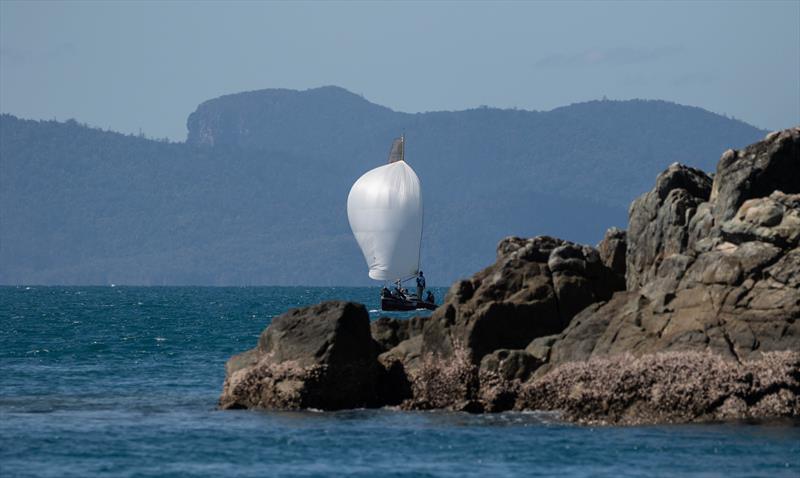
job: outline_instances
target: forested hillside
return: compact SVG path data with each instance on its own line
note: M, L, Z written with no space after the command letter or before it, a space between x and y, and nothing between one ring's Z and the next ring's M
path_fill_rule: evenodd
M422 179L426 211L422 261L430 283L445 285L492 262L495 242L507 235L551 234L581 242L596 243L609 225L625 226L628 202L649 187L655 175L675 160L710 171L724 149L743 146L763 137L765 131L700 109L659 101L594 101L543 112L481 108L459 112L397 113L337 87L328 87L305 91L266 90L226 96L205 102L189 117L187 143L168 143L88 128L76 122L31 121L4 114L0 120L0 282L62 284L286 284L327 285L368 284L365 265L347 225L345 202L350 186L361 173L384 162L392 138L405 132L407 140L406 158Z

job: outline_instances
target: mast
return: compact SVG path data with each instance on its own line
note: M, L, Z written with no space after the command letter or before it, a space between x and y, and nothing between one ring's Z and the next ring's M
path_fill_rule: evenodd
M394 163L400 161L404 161L404 135L393 140L392 146L390 150L388 161L389 164Z

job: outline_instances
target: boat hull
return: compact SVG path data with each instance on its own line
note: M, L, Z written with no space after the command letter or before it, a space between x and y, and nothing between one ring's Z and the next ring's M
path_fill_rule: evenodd
M436 304L412 298L405 299L391 296L393 297L381 297L381 309L385 311L407 311L421 309L433 310L436 308Z

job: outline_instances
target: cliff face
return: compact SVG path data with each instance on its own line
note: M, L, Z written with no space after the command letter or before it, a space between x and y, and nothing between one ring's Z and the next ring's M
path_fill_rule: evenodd
M312 132L320 140L336 144L345 139L352 141L357 139L350 136L353 130L368 130L371 124L384 121L397 114L386 108L369 102L361 97L341 88L331 86L304 91L281 89L262 90L228 95L203 102L187 119L187 143L200 146L232 146L244 148L293 151L310 145L295 142L296 137Z
M379 364L372 404L397 404L406 409L444 408L471 412L538 409L561 410L566 418L587 423L641 423L800 416L800 127L772 134L741 151L725 151L713 179L701 171L675 163L658 176L655 187L631 204L629 230L610 229L597 249L545 236L530 239L508 238L499 243L496 263L467 280L456 282L431 318L406 321L383 319L372 324L373 363ZM236 371L249 376L276 360L264 355L250 371ZM230 407L230 388L227 380L221 404ZM301 327L312 329L313 313ZM253 403L244 398L235 404Z

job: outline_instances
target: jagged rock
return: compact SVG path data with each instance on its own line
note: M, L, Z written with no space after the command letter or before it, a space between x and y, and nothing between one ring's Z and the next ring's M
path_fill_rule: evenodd
M800 265L796 246L800 237L800 194L788 194L770 189L767 182L778 173L758 172L757 167L789 172L800 161L800 157L787 155L786 151L798 151L789 143L800 142L800 136L792 130L771 136L769 140L749 147L742 153L726 152L717 171L745 171L749 179L761 181L758 187L747 181L740 183L749 192L740 194L727 186L718 174L714 181L717 188L729 197L741 198L762 190L766 196L742 200L734 215L722 214L718 203L721 192L711 201L697 205L698 213L688 222L684 219L699 196L687 196L688 192L704 195L707 182L703 174L674 164L659 177L654 190L640 197L632 206L628 242L628 293L617 293L608 303L594 304L578 314L551 347L548 365L536 371L539 377L560 363L625 353L639 356L663 351L706 350L734 360L742 360L758 356L763 351L800 350ZM793 190L800 189L800 175L782 178L774 184ZM686 200L682 209L669 202L669 198ZM740 178L731 172L722 178ZM711 211L721 214L718 219L712 216ZM745 165L735 164L738 157Z
M605 235L602 241L598 244L597 249L600 255L601 260L605 266L615 273L622 277L625 277L626 268L627 236L626 231L613 227L606 231Z
M734 217L721 224L721 232L724 239L738 244L749 241L762 241L775 244L781 247L790 247L797 246L800 241L800 194L787 195L780 191L775 191L769 197L750 199L744 202L736 213Z
M711 189L711 178L702 171L675 163L657 177L655 189L635 199L629 210L629 226L627 235L626 282L628 290L635 290L654 278L659 265L669 255L683 253L687 248L689 237L688 226L700 204L708 199Z
M765 140L751 145L740 151L728 150L722 156L717 166L710 198L713 205L713 215L718 223L732 218L747 199L768 197L776 190L789 194L800 193L800 130L800 126L768 135Z
M402 319L386 317L381 317L370 324L371 332L372 336L380 346L381 353L385 352L395 347L404 341L422 334L424 324L428 319L428 317L413 317L409 319Z
M328 410L374 405L377 401L377 385L380 373L366 309L360 304L332 301L289 311L273 320L269 327L262 333L256 348L231 358L226 365L227 374L220 402L220 408L268 408L287 409L314 408Z
M609 232L597 251L553 238L509 239L500 244L496 264L452 288L444 307L424 326L422 353L461 338L472 364L482 357L479 370L467 374L471 385L450 396L449 407L455 409L457 403L479 404L484 411L507 410L512 399L517 409L563 409L570 419L588 422L632 423L798 415L799 355L785 352L800 350L800 250L798 246L800 206L798 195L767 188L771 174L757 168L789 171L800 158L761 158L757 156L786 153L798 135L784 132L767 139L782 145L753 145L743 154L732 152L725 154L714 183L717 197L728 196L733 212L728 214L711 198L712 180L701 171L674 164L658 177L654 189L632 203L626 241L626 290L609 294L597 288L599 271L613 273L614 257L619 255L621 232ZM559 318L573 316L562 333L534 336L523 353L520 346L491 329L495 326L509 327L514 308L504 309L510 301L516 308L534 298L556 304ZM721 182L719 171L749 171L740 186L749 192L740 194ZM778 184L789 192L799 189L800 174L783 176ZM730 158L742 157L754 167L739 167ZM523 361L534 363L533 379L521 381L530 369Z
M616 291L624 288L623 276L615 273L602 263L598 251L590 247L568 243L554 249L551 253L547 265L552 275L553 285L557 296L560 315L568 320L587 306L594 302L608 298Z
M545 236L530 239L506 238L498 246L496 263L467 280L458 282L449 291L442 306L438 308L424 326L422 338L422 353L435 355L444 358L451 357L456 347L463 346L473 363L477 365L484 356L498 349L523 349L535 338L560 332L580 309L598 300L607 300L614 291L624 288L622 278L604 265L595 249Z
M763 351L800 350L800 289L797 284L800 273L797 249L785 255L777 248L767 243L749 242L730 250L703 253L694 261L674 261L682 266L669 269L677 272L675 277L662 278L659 292L646 296L640 291L617 293L608 303L594 304L577 315L552 346L549 356L549 365L536 372L540 376L555 364L625 353L644 355L664 351L707 350L735 360L751 358Z
M705 202L698 205L696 212L689 221L688 232L687 250L698 251L707 251L713 249L720 241L717 232L718 232L712 211L712 204Z

